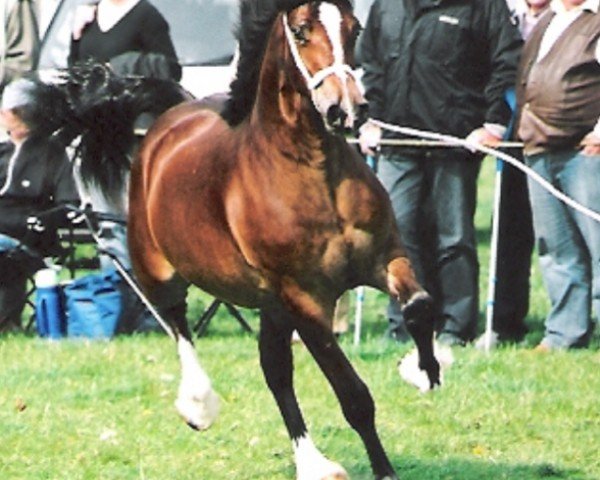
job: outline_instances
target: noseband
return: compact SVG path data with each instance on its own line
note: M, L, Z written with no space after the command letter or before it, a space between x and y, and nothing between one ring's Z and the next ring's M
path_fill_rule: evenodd
M324 79L331 75L337 76L345 86L347 77L349 75L355 78L355 73L349 65L344 63L334 55L334 60L332 64L318 71L313 75L310 74L300 55L292 32L289 26L288 18L286 12L283 15L283 24L287 42L291 51L294 62L304 78L308 89L312 92L320 86Z

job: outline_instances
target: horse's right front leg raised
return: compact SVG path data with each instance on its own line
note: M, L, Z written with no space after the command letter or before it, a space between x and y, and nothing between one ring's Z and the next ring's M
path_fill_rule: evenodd
M387 271L388 287L390 292L402 305L402 311L407 329L415 341L419 356L419 368L427 373L431 389L440 384L440 366L434 354L433 344L434 328L434 318L433 301L429 294L420 286L416 280L408 259L404 257L397 257L389 263Z

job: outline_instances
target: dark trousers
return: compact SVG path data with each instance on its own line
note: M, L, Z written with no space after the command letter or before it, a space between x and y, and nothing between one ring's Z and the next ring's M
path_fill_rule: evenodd
M381 157L378 167L378 174L390 197L402 239L418 279L433 296L437 304L438 331L456 336L465 341L473 339L476 331L479 308L479 289L478 285L479 265L477 256L474 219L476 203L477 179L481 163L481 158L467 153L461 158L452 157L442 152L424 152L420 158L412 158L400 155L387 155ZM388 309L388 316L391 321L401 324L403 321L398 303L392 299Z
M531 208L528 192L527 179L524 173L511 165L505 164L502 173L501 198L499 212L499 222L495 300L493 318L493 328L499 335L501 339L516 340L521 340L527 331L524 320L529 308L531 259L534 246L534 239Z
M19 262L13 261L2 257L0 260L0 331L21 327L21 317L26 301L26 284L30 272L20 268ZM0 253L0 256L4 254Z

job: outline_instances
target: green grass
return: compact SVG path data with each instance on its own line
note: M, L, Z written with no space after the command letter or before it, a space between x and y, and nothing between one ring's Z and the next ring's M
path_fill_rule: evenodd
M222 412L214 427L203 433L192 431L178 419L173 406L178 382L178 365L173 343L162 335L124 337L108 342L61 341L52 343L27 335L0 336L0 479L294 479L291 448L277 409L263 381L258 362L256 337L242 333L236 321L221 311L209 326L208 335L196 342L200 358L222 399ZM597 334L590 349L539 355L529 349L541 338L543 317L549 305L535 269L530 322L532 330L523 346L506 346L487 356L470 347L455 350L456 362L447 373L444 388L424 396L401 381L396 372L396 362L411 347L399 346L383 339L385 297L370 289L367 294L362 342L355 348L350 335L341 338L342 346L376 398L379 433L402 480L559 479L600 480L600 398L600 354ZM344 465L353 479L371 479L367 457L357 435L346 425L333 394L302 345L294 346L298 395L314 440L327 455ZM482 306L487 286L487 261L493 168L488 161L482 174L480 205L477 220L481 238ZM190 317L195 318L210 299L195 292ZM243 311L255 329L259 323L254 312Z

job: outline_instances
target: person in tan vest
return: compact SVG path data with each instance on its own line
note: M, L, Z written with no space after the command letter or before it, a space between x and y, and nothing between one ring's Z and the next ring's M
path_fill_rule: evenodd
M600 206L600 190L597 185L600 174L600 24L599 0L553 0L549 12L542 17L523 48L517 82L519 116L518 135L523 140L525 160L532 169L582 205L597 211ZM593 329L592 307L596 315L600 315L600 223L564 204L530 178L529 186L534 222L534 228L542 274L552 305L545 322L545 336L536 349L540 351L587 346Z

